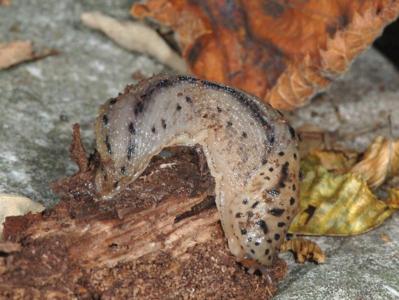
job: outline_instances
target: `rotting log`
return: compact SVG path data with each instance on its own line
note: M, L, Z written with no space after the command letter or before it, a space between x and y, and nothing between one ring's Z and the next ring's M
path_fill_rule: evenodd
M155 157L145 172L124 191L111 200L95 200L93 180L98 161L95 154L88 159L80 139L79 127L75 125L71 156L80 168L75 175L54 183L53 188L62 198L58 205L39 214L7 218L4 228L5 243L0 244L0 297L15 299L25 298L38 299L99 298L103 299L122 298L172 299L179 298L212 299L225 298L269 298L276 292L276 282L286 274L286 263L278 260L270 271L269 277L248 274L229 252L219 221L219 216L212 200L213 179L205 168L198 164L201 160L196 151L186 148L169 149L167 157Z

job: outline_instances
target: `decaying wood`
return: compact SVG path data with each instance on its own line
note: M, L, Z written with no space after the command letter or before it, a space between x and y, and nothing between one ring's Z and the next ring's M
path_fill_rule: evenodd
M71 154L83 171L54 184L54 190L62 195L62 201L51 210L47 210L40 214L6 218L4 235L10 244L1 246L4 255L0 261L0 297L13 298L25 297L30 299L71 298L146 298L155 299L194 298L199 299L224 298L268 298L276 292L276 281L282 278L286 271L286 264L279 260L270 271L271 282L264 276L248 274L229 252L219 221L217 210L210 202L214 182L208 171L200 170L196 151L185 148L169 149L168 158L156 157L141 177L120 194L110 201L94 200L95 190L92 182L96 168L96 155L91 156L86 167L85 161L80 155L85 154L79 136L79 127L75 126Z

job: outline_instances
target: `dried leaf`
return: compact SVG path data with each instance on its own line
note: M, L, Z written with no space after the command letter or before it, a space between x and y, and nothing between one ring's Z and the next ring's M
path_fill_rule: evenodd
M149 17L171 28L176 32L179 45L192 73L203 78L220 82L240 88L263 99L274 107L282 109L291 109L301 106L315 93L327 87L332 80L344 72L356 56L369 46L381 32L385 25L395 19L399 14L399 2L394 0L365 1L361 0L296 0L290 1L280 0L232 1L218 0L148 0L133 4L131 12L133 16L140 18Z
M283 252L290 251L294 254L295 258L298 263L303 263L306 261L314 261L320 264L325 262L325 254L321 249L315 242L301 238L296 238L291 240L285 241L281 246L281 251Z
M156 31L140 22L130 22L132 21L121 22L99 12L86 12L81 15L81 20L83 24L93 29L99 30L108 36L116 43L126 49L143 53L153 56L161 62L180 72L186 72L187 68L185 63L178 54L174 52L168 44L160 37Z
M53 55L57 55L60 53L54 49L45 49L40 53L36 53L33 49L31 41L15 41L13 42L0 44L0 69L6 69L12 66L19 64L23 62L41 59Z
M11 4L11 0L0 0L0 6L10 6Z
M387 205L392 208L399 209L399 189L390 189L389 188L388 193Z
M26 197L16 195L6 194L0 194L0 241L2 240L3 228L3 223L6 217L11 216L18 216L27 214L29 212L40 212L44 210L44 206Z
M5 69L22 62L30 60L33 58L33 54L32 43L29 41L17 41L4 44L0 44L0 69Z
M354 151L346 150L347 151L323 150L312 150L311 154L319 159L321 165L329 171L332 171L336 173L344 173L348 171L357 161L358 153Z
M377 188L390 176L395 176L399 171L399 140L395 141L379 136L373 142L368 148L364 154L364 158L352 168L352 172L359 175L368 183L371 188Z
M317 156L311 155L301 161L301 166L303 174L303 180L301 183L300 206L300 211L293 221L288 232L309 235L324 235L343 236L363 233L372 229L379 225L397 210L394 206L378 199L370 190L366 182L357 175L350 173L341 175L330 172L321 164L320 160Z
M384 233L383 232L380 236L381 240L382 240L386 243L388 243L392 242L392 239L389 237L390 236Z

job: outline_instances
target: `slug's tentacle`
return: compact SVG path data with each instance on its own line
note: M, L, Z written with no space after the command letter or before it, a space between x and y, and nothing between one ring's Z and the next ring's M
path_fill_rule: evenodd
M154 77L135 86L128 86L123 94L106 102L101 108L96 125L97 148L101 159L101 165L96 176L96 184L99 194L104 197L109 197L137 178L146 167L152 157L160 152L163 148L175 145L201 145L203 149L210 171L215 180L215 198L222 224L231 252L240 259L252 259L263 265L271 265L298 205L298 165L297 138L295 132L279 112L261 103L255 98L243 92L210 82L184 76Z

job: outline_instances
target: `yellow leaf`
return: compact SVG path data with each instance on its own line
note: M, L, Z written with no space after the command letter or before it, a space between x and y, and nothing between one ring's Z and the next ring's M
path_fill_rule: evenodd
M339 173L343 173L348 171L356 162L359 153L352 151L343 151L321 150L314 150L310 153L315 156L319 159L321 165L329 171L333 171Z
M350 173L340 175L329 172L326 168L322 166L319 158L314 155L310 155L301 161L301 166L304 177L301 183L300 211L294 219L289 229L289 233L294 233L310 235L328 235L341 236L359 234L370 230L381 224L381 223L390 216L398 209L378 199L370 190L366 182L357 175Z

